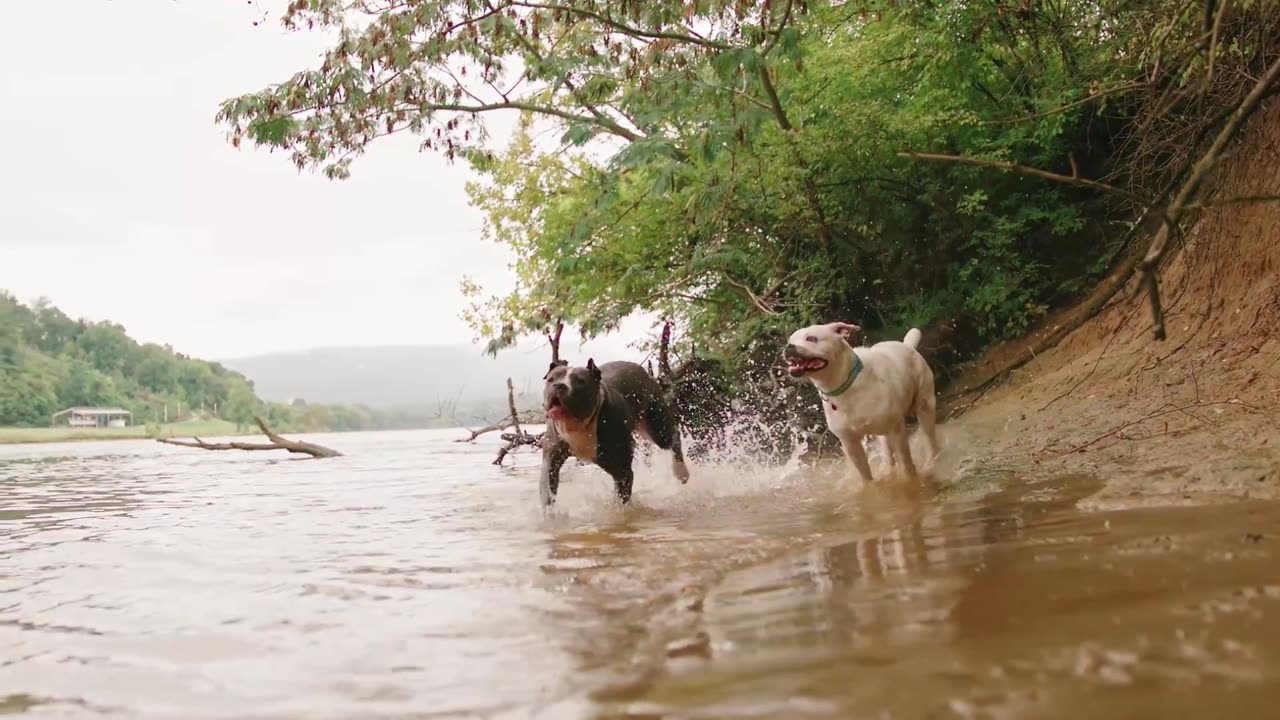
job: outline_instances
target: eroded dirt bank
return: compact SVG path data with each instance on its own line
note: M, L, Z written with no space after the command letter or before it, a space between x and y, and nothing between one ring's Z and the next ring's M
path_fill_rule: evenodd
M993 456L1031 464L1044 472L1088 473L1107 480L1104 488L1085 503L1098 508L1145 504L1197 504L1248 498L1280 498L1280 428L1275 407L1280 396L1280 285L1280 202L1226 205L1205 210L1188 232L1182 249L1168 260L1161 274L1169 336L1163 343L1153 340L1146 298L1135 297L1132 283L1110 300L1104 310L1065 337L1059 344L1011 373L1007 380L954 399L949 408L954 428ZM1280 195L1280 100L1274 98L1261 107L1214 179L1214 199ZM991 349L968 373L976 377L1032 346L1034 336ZM1043 332L1069 315L1069 309L1049 321Z

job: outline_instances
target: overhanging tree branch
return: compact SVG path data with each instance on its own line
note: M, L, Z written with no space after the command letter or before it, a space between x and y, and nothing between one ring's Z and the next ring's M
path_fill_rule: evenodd
M1067 176L1013 163L960 156L910 152L897 153L901 157L968 164L993 168L1042 178L1065 184L1079 186L1114 195L1139 203L1146 208L1146 215L1160 218L1161 226L1142 257L1135 263L1134 268L1148 297L1153 321L1153 335L1159 341L1166 339L1165 319L1159 290L1158 267L1172 245L1176 245L1182 234L1181 222L1186 212L1200 208L1192 200L1224 157L1227 147L1280 77L1280 57L1273 62L1247 95L1236 106L1208 149L1192 167L1187 177L1170 202L1161 210L1155 210L1155 203L1114 186L1076 176ZM1256 196L1242 200L1266 201L1269 196Z
M1164 340L1166 336L1163 311L1160 303L1157 270L1159 264L1181 232L1179 224L1193 197L1200 189L1212 171L1222 159L1229 143L1258 106L1270 88L1280 77L1280 57L1272 64L1245 98L1238 105L1207 151L1194 166L1189 176L1164 212L1162 231L1156 235L1143 258L1138 263L1137 269L1149 294L1153 318L1153 333L1158 340Z
M594 20L622 34L641 39L658 40L669 40L717 50L728 50L735 47L729 44L703 38L684 28L685 32L673 32L658 30L649 30L628 25L605 15L574 6L548 3L522 2L517 1L509 4L517 7L565 13Z
M974 157L931 153L911 152L898 152L897 156L912 159L946 162L992 168L1014 173L1037 177L1059 183L1081 187L1116 196L1146 206L1150 204L1149 200L1136 194L1108 184L1084 178L1059 174L1020 164Z

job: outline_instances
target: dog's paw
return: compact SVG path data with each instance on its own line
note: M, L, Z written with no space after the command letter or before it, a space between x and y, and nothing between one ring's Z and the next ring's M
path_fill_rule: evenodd
M673 463L673 470L674 474L681 484L687 484L690 478L690 473L686 464L680 460Z

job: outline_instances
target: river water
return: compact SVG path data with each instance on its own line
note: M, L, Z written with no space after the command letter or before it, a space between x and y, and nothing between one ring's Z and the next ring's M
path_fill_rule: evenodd
M939 488L884 483L855 497L828 472L756 463L744 455L694 465L690 486L678 486L662 453L637 476L634 505L619 509L606 479L590 468L567 468L557 510L547 518L536 508L537 455L517 453L501 468L490 465L497 439L456 444L459 430L317 436L310 439L341 449L346 457L314 461L243 452L206 452L132 441L0 448L0 714L46 717L244 718L653 718L1196 717L1280 717L1280 506L1265 503L1085 513L1074 505L1101 485L1089 477L1038 478L952 451Z

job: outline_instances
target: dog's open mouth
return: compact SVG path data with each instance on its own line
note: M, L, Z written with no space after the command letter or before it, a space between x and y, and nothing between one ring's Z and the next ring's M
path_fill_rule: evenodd
M560 398L552 396L546 403L545 409L547 417L554 419L560 419L566 416L567 412Z
M826 359L818 358L790 357L787 362L787 370L792 377L798 377L804 374L821 370L827 366L828 362Z

